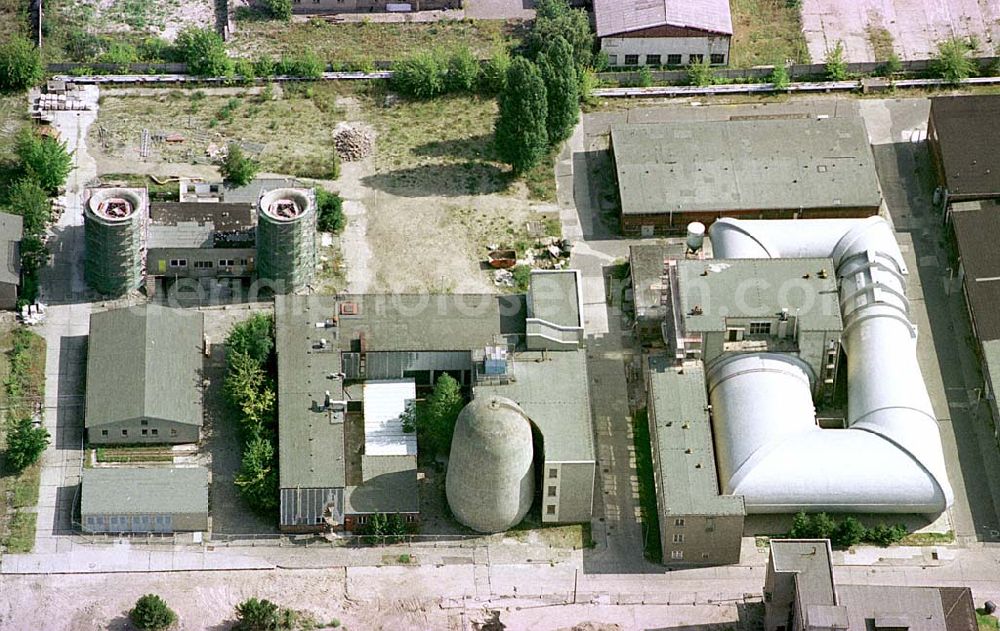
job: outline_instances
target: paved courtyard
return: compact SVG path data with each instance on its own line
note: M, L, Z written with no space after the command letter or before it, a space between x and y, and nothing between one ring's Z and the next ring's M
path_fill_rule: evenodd
M847 60L853 62L884 60L885 54L876 59L876 48L883 48L888 43L902 60L933 58L938 43L952 37L973 38L979 42L978 55L993 56L1000 45L1000 4L994 0L802 0L802 22L810 56L814 63L821 63L829 50L835 47L838 41L843 43Z

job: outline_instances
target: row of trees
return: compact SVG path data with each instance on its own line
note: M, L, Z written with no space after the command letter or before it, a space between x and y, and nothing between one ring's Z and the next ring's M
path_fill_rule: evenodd
M863 542L885 547L898 542L907 535L907 530L902 524L888 525L881 523L867 529L856 517L849 516L838 521L825 513L811 514L800 512L795 515L792 527L786 536L796 539L830 539L832 547L846 549Z
M234 481L241 494L251 508L262 514L274 513L278 506L278 468L276 446L277 436L274 340L274 316L261 313L235 325L226 340L226 373L223 390L228 403L238 414L243 450L241 467Z
M239 603L235 608L236 623L232 628L236 631L279 631L296 627L296 612L283 608L268 600L251 597ZM135 628L144 631L163 631L172 627L178 620L176 613L172 610L163 598L155 594L146 594L139 598L128 614L129 620ZM323 626L339 627L339 621L335 620Z
M35 463L44 451L49 442L50 436L44 427L35 423L34 414L36 408L40 408L41 400L41 384L32 382L45 377L32 373L31 364L38 359L34 355L40 351L33 342L38 337L33 333L20 327L12 333L12 348L7 354L9 366L9 371L4 383L6 397L9 403L7 414L5 465L5 472L16 474Z

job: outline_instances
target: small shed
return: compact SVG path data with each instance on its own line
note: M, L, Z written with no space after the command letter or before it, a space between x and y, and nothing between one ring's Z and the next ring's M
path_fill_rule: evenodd
M81 519L83 531L93 533L170 533L184 531L208 531L208 495L209 475L205 467L110 467L106 468L83 469L81 498Z

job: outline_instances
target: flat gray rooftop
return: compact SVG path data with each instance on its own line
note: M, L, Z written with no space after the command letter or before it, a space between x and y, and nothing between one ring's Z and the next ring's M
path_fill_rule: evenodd
M512 356L513 372L517 380L505 385L483 385L475 388L475 396L501 395L516 402L544 435L545 460L551 462L590 462L596 459L593 440L586 355L584 350L561 352L531 352L517 353Z
M678 276L685 330L689 332L726 331L726 318L773 318L787 307L790 316L797 316L799 331L841 331L842 325L833 260L821 258L783 259L729 259L683 260L678 262Z
M532 312L532 317L537 318L562 327L581 327L579 308L579 289L577 281L577 272L573 270L561 271L536 271L532 273L528 297Z
M664 260L676 249L665 243L644 243L630 246L629 250L630 267L636 312L638 317L660 313L664 311L661 305L662 281L664 274Z
M203 467L110 467L84 469L81 489L81 514L145 514L149 513L196 514L208 512L208 470Z
M815 119L765 119L613 125L610 134L623 214L649 214L831 208L878 208L881 195L867 133L860 117Z
M657 477L662 486L661 493L664 500L658 508L663 515L742 515L745 511L742 497L720 495L715 462L704 372L701 362L689 362L681 369L672 365L668 358L654 356L649 358L649 404L656 425L650 437L654 439L655 461L659 469Z
M780 540L772 539L770 543L771 561L776 572L796 574L797 601L800 609L805 610L809 605L831 606L838 605L832 572L832 564L829 541L824 539L810 540Z

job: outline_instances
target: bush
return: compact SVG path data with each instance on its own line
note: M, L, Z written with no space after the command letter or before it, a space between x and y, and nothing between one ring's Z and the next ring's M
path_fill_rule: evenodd
M643 66L638 69L635 84L636 87L651 87L654 83L651 70L647 66Z
M299 56L283 57L277 66L277 74L309 79L320 79L326 68L326 64L312 51L307 51Z
M19 472L35 463L44 451L49 442L50 436L44 427L35 425L32 418L28 416L17 416L8 419L7 436L7 446L5 454L6 467L12 472Z
M256 77L254 64L251 60L241 58L236 60L234 64L233 71L234 75L244 82L252 82Z
M872 528L868 529L865 534L864 540L882 547L886 547L900 541L907 533L905 526L898 524L892 526L888 526L884 524L878 524Z
M292 0L264 0L264 4L270 16L275 19L285 21L290 20L292 15Z
M250 598L236 605L236 615L237 621L233 631L273 631L281 628L281 612L279 607L271 601L264 599Z
M257 163L251 158L245 155L241 147L235 143L231 143L228 148L227 154L220 166L220 172L226 182L235 186L244 186L250 182L255 178L259 168Z
M825 66L827 78L832 81L842 81L848 79L847 63L844 57L844 51L842 42L838 41L836 45L833 49L828 51L825 60Z
M342 207L342 200L340 196L322 189L316 188L316 200L318 212L318 229L322 232L339 233L344 227L346 222Z
M151 37L144 40L139 46L137 51L140 60L148 62L165 62L174 60L178 57L178 53L171 43L159 37Z
M263 78L269 78L274 76L276 71L276 63L271 57L265 56L258 59L254 62L254 71L256 76Z
M28 89L41 81L44 75L44 69L39 52L29 40L19 35L14 35L0 46L0 90L7 91L20 91Z
M498 94L505 88L506 82L506 76L511 64L512 59L508 50L504 47L499 47L494 52L490 59L481 68L479 89L482 94L490 96Z
M714 84L715 80L714 72L709 62L704 61L692 63L687 67L687 77L688 85L697 86L709 86Z
M790 84L790 80L787 68L784 64L774 66L770 78L770 82L772 83L775 90L784 90L788 88Z
M447 68L439 53L432 51L420 51L393 64L391 84L394 90L405 96L422 99L435 97L443 93L446 88L446 83Z
M968 56L971 49L969 41L959 38L952 38L938 44L938 53L933 61L932 70L935 75L951 84L957 84L976 73L976 65Z
M232 60L228 57L223 39L213 30L206 28L186 27L179 35L176 41L177 56L187 65L189 73L200 76L224 76L230 73L232 68Z
M479 81L480 63L467 47L461 47L453 52L449 57L445 79L445 89L449 92L466 93L475 92Z
M365 542L371 544L391 544L400 542L408 533L407 525L403 516L397 513L388 514L382 513L375 513L370 516L368 521L361 530Z
M837 525L831 538L831 542L834 547L846 549L859 543L865 538L866 530L859 520L852 516L848 516Z
M176 622L177 618L175 613L169 608L164 600L155 594L146 594L138 599L134 607L129 613L129 619L136 628L141 630L156 631L168 628Z
M33 179L49 194L55 194L64 183L72 167L72 157L66 150L66 144L50 136L38 136L29 128L25 128L17 136L15 149L22 171L28 176Z

